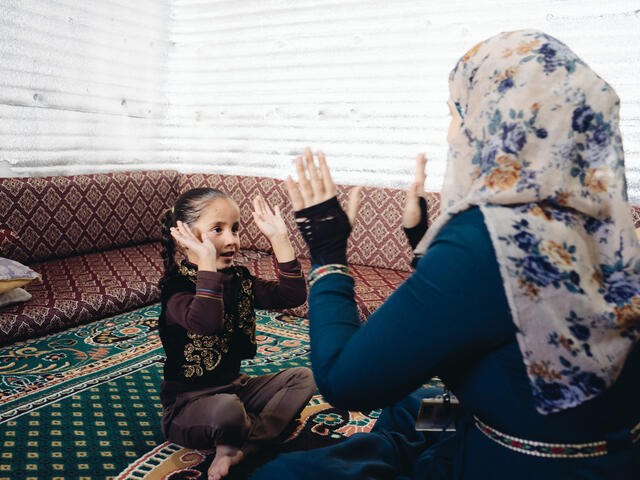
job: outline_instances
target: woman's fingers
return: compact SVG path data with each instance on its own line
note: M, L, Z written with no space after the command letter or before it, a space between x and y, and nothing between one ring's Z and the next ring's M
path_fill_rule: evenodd
M336 193L336 189L331 176L330 171L328 167L324 153L320 150L317 155L318 156L319 168L322 179L323 184L325 193L327 198L333 197Z
M320 203L334 196L337 192L329 171L324 154L320 150L317 154L318 160L318 165L315 164L312 152L308 146L304 151L303 157L297 157L295 161L298 178L297 184L289 175L286 181L287 190L295 211Z
M296 157L296 168L298 177L298 181L299 189L305 201L305 204L309 205L312 203L313 195L313 190L310 182L307 176L306 171L302 157ZM304 153L305 157L311 156L311 151L307 148Z
M309 176L311 180L311 185L315 201L322 201L324 194L324 185L319 171L315 164L311 151L308 148L305 150L306 168L309 173ZM322 152L318 152L318 156L319 158ZM307 156L307 149L309 154Z
M412 201L416 199L418 195L419 183L420 182L415 181L410 184L407 190L407 202Z
M417 182L422 190L424 192L424 183L426 179L426 174L425 170L427 161L427 159L424 153L420 153L416 159L416 165L414 178L416 183Z
M305 202L303 197L298 186L291 176L289 175L286 180L285 183L289 197L291 201L294 211L302 210L305 206Z
M347 216L351 225L353 225L360 205L361 199L361 195L362 187L358 186L351 189L348 200L347 207Z

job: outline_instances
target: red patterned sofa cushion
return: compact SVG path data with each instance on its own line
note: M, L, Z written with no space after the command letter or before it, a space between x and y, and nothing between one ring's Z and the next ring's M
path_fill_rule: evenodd
M402 211L405 200L405 192L397 189L366 187L363 193L360 211L349 242L348 255L349 263L357 265L365 265L388 269L410 271L412 253L401 228ZM296 227L284 181L270 178L212 174L185 174L180 179L180 192L199 187L211 187L219 189L233 197L240 206L241 214L240 240L242 248L269 251L271 246L254 223L251 216L253 197L258 194L262 195L270 205L279 205L292 236L292 241L298 257L308 258L308 250ZM430 224L439 210L439 194L427 194ZM349 186L338 186L338 198L344 206L348 197Z
M409 276L410 272L358 265L351 265L355 281L355 299L357 303L361 321L365 321L404 280ZM238 258L238 263L246 266L256 276L269 280L275 280L277 276L275 259L271 256L252 259ZM291 309L282 310L292 315L307 317L308 311L308 305L306 302L301 306ZM309 259L300 259L303 271L306 276L310 270L311 265Z
M0 344L5 344L86 323L123 312L158 301L159 297L158 282L164 269L160 253L160 243L157 242L31 264L31 268L42 275L42 283L32 282L27 288L33 297L29 302L0 310Z
M402 229L402 217L406 196L404 190L376 187L365 187L361 196L362 200L349 242L347 253L350 264L369 266L392 270L411 271L411 262L413 254ZM431 224L439 212L439 194L427 194L428 214L428 223ZM353 187L338 185L338 199L345 208L348 200L348 193ZM303 240L298 234L297 239Z
M632 206L631 209L635 228L640 228L640 207L636 206Z
M160 239L159 219L163 212L172 205L178 193L178 171L160 171L130 172L86 175L46 177L12 178L0 179L0 226L11 231L13 238L2 237L0 247L3 256L26 263L137 244Z

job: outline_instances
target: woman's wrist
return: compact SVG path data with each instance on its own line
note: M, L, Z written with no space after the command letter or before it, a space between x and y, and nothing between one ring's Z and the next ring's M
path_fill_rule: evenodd
M427 205L425 197L419 197L419 201L420 215L419 221L414 226L410 227L404 227L403 225L403 230L409 242L412 249L415 249L417 245L422 238L426 232L428 228L427 215Z
M327 200L295 212L295 216L298 227L309 248L312 265L341 264L347 264L346 255L347 241L351 231L351 226L347 216L338 201L336 195Z

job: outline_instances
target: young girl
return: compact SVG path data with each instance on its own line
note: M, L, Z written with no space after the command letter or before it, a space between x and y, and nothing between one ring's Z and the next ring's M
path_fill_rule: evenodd
M207 449L215 447L216 453L208 472L209 480L218 480L227 474L230 467L260 446L276 439L307 403L316 389L311 371L303 367L287 369L277 373L255 377L240 373L240 360L253 357L256 352L254 308L281 308L298 306L306 300L306 284L278 208L273 213L260 196L253 199L253 217L258 227L269 239L278 263L279 281L266 281L252 276L246 268L233 265L233 259L239 248L239 208L233 199L218 190L198 187L183 193L163 219L163 257L166 271L160 282L162 311L159 320L159 330L166 356L161 393L163 408L162 430L167 440L191 448ZM176 244L183 248L187 258L178 265L174 259Z

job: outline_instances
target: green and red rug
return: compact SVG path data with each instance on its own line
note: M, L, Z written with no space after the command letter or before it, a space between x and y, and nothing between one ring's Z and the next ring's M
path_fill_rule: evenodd
M160 429L161 407L159 393L162 371L163 352L156 329L160 306L155 305L42 338L0 348L0 479L143 479L206 479L206 472L212 458L211 452L186 449L164 441ZM356 432L369 431L380 412L347 412L332 407L316 394L302 413L300 423L283 444L240 465L229 478L245 478L258 466L281 452L315 448L341 441ZM258 311L258 354L253 360L243 362L243 371L251 375L258 375L296 366L309 366L308 320L266 311Z

